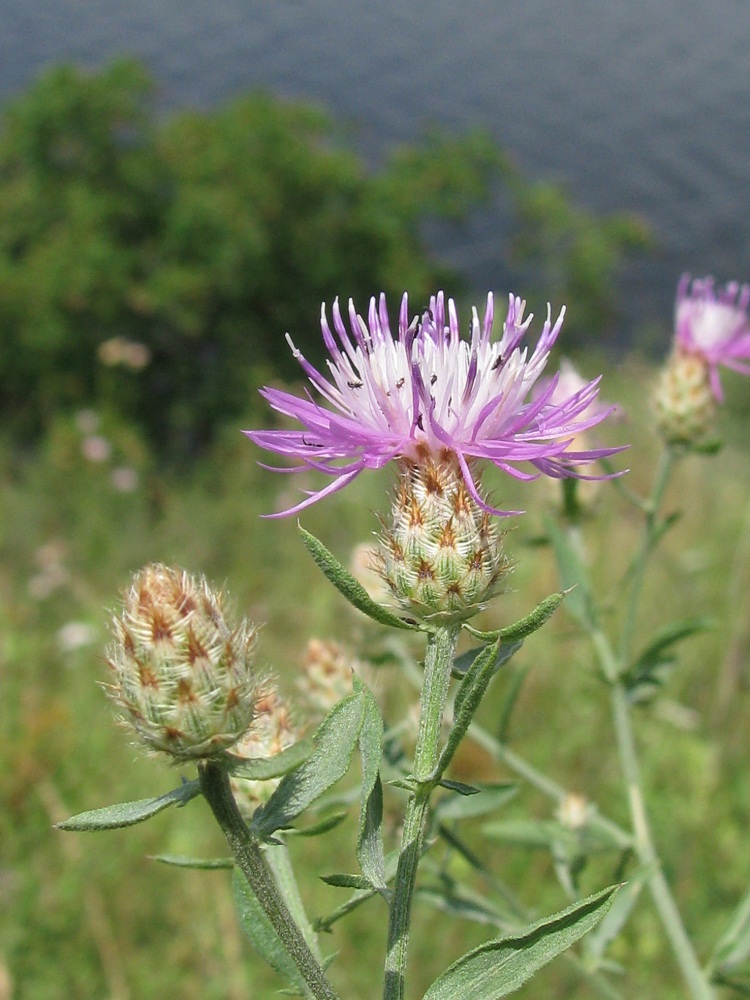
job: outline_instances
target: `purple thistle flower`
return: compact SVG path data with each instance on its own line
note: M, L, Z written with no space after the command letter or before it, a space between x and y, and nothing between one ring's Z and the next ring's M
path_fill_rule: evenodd
M623 448L568 450L578 434L601 422L612 410L594 408L600 377L560 399L557 393L559 375L553 376L539 394L530 399L531 390L544 369L563 322L564 308L553 325L549 312L534 351L520 345L533 317L524 318L525 302L511 295L500 340L491 340L494 312L492 293L488 297L482 322L473 308L470 340L461 339L454 301L439 292L421 319L409 320L407 295L402 298L396 338L391 332L384 295L371 299L367 323L349 302L349 333L336 299L331 330L324 307L321 314L322 335L328 352L328 378L312 366L286 335L291 348L312 385L328 405L267 386L260 391L276 412L300 422L302 430L277 429L245 432L260 447L303 463L291 470L310 468L333 476L333 482L277 516L291 515L348 484L366 468L379 469L392 460L419 461L421 455L447 453L455 455L470 496L485 510L500 516L519 512L494 510L480 497L472 470L473 460L486 460L516 478L529 481L543 474L553 477L600 478L583 476L576 468L616 453ZM530 473L517 467L528 462L536 471Z
M750 358L750 322L748 318L748 305L750 301L750 286L732 282L716 291L712 277L692 280L686 273L679 283L676 302L675 329L675 341L678 351L701 358L709 368L711 389L717 401L723 402L723 394L717 367L722 365L744 374L750 374L750 367L738 359Z

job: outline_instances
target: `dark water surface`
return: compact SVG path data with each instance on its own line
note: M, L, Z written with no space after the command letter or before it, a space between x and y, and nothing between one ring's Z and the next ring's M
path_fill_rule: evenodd
M503 3L498 0L386 0L368 3L335 0L0 0L0 101L27 85L43 66L67 59L93 66L125 51L145 59L157 78L164 107L209 106L259 85L283 95L317 100L354 126L364 149L373 155L435 123L455 131L477 124L489 128L531 176L560 179L580 202L599 210L629 209L650 218L662 247L657 256L626 278L629 325L643 318L670 318L675 284L681 271L750 280L750 2L746 0L527 0ZM496 284L498 240L490 217L451 253L477 288Z

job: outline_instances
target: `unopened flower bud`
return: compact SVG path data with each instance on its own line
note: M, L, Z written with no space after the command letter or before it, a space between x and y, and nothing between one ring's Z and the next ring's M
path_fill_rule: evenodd
M425 449L412 461L402 460L400 481L394 498L391 526L385 529L381 538L381 573L400 604L418 617L440 617L446 620L467 619L483 607L509 566L501 547L501 534L494 519L470 495L456 457L449 451L436 454Z
M712 428L716 411L716 399L711 386L709 365L700 355L686 353L678 349L673 353L661 374L653 398L653 404L659 430L666 443L686 445L697 444L705 438Z
M255 714L258 685L253 670L257 631L247 620L234 628L225 619L222 594L210 588L204 579L155 563L139 570L124 597L123 610L112 618L114 641L108 650L108 662L115 678L107 690L143 742L180 760L206 758L219 754L242 738Z

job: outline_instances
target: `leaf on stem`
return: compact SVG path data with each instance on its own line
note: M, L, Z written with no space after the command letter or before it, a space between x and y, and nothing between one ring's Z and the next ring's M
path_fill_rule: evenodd
M329 712L312 737L314 750L298 768L285 776L266 804L257 810L251 824L252 831L265 841L277 830L287 826L346 773L362 727L365 701L363 692L356 692L340 702Z
M131 826L144 821L173 805L183 806L193 798L200 794L200 785L197 780L191 781L184 780L179 787L161 796L124 803L120 803L81 813L57 824L56 828L68 831L87 832L116 829Z
M312 754L314 747L311 739L301 739L273 756L265 758L245 758L227 753L224 758L228 772L235 777L251 780L266 780L283 776L299 767Z
M283 977L296 995L309 996L308 991L300 972L281 941L260 904L241 873L235 870L232 881L234 902L240 925L247 938L261 957Z
M234 861L232 857L212 858L204 858L176 855L150 855L149 859L168 865L185 868L201 870L225 870L234 868Z
M521 931L484 944L464 955L450 966L429 988L423 999L428 1000L489 1000L506 996L517 989L542 967L573 944L600 921L611 904L618 887L612 886L550 917L542 920Z
M357 857L363 874L371 886L385 892L385 863L382 828L383 808L383 797L380 771L383 749L383 721L377 704L371 692L356 678L356 686L364 700L362 727L359 736L359 745L362 768L359 827L357 843Z
M674 665L675 657L671 649L677 643L696 634L716 627L716 621L707 617L698 617L672 623L660 629L652 640L623 675L623 681L632 700L640 702L650 700L664 681L668 670Z
M405 620L375 602L364 588L317 538L298 525L303 542L318 566L333 585L346 599L354 607L377 622L391 627L410 630L419 629L419 625Z
M438 776L443 774L467 731L492 678L499 668L509 661L522 645L521 641L505 645L500 639L481 649L466 672L455 698L453 723L439 760L436 772Z
M515 783L504 782L481 785L475 789L476 794L469 796L452 796L442 798L435 806L436 815L440 821L459 820L484 815L494 811L502 806L516 794L518 787Z
M539 603L535 609L528 615L512 624L499 630L488 632L481 631L476 629L467 622L464 626L469 633L475 637L486 642L494 642L500 639L508 643L522 640L543 626L546 622L555 612L568 595L570 591L562 591L549 596Z

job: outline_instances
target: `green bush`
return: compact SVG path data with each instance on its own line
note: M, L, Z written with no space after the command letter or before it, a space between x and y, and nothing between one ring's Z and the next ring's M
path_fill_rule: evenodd
M456 294L457 278L427 250L426 221L461 222L501 183L520 219L519 243L533 287L535 272L545 280L545 297L576 293L576 310L592 323L612 316L613 278L623 252L632 246L620 226L575 211L564 196L556 196L550 212L546 187L526 183L487 136L476 132L457 139L432 134L417 146L397 149L374 171L344 145L339 131L321 110L260 95L240 97L212 113L187 111L162 119L155 114L151 80L139 64L121 60L94 74L67 66L52 69L6 108L0 128L0 305L4 331L0 346L0 417L15 439L35 441L61 411L92 405L134 422L163 456L192 453L212 440L219 425L248 411L260 380L299 373L282 334L288 331L308 358L320 361L321 341L317 320L321 302L352 297L362 311L372 294L385 290L393 308L407 289L416 308L446 282ZM497 233L498 267L509 255L510 233Z

